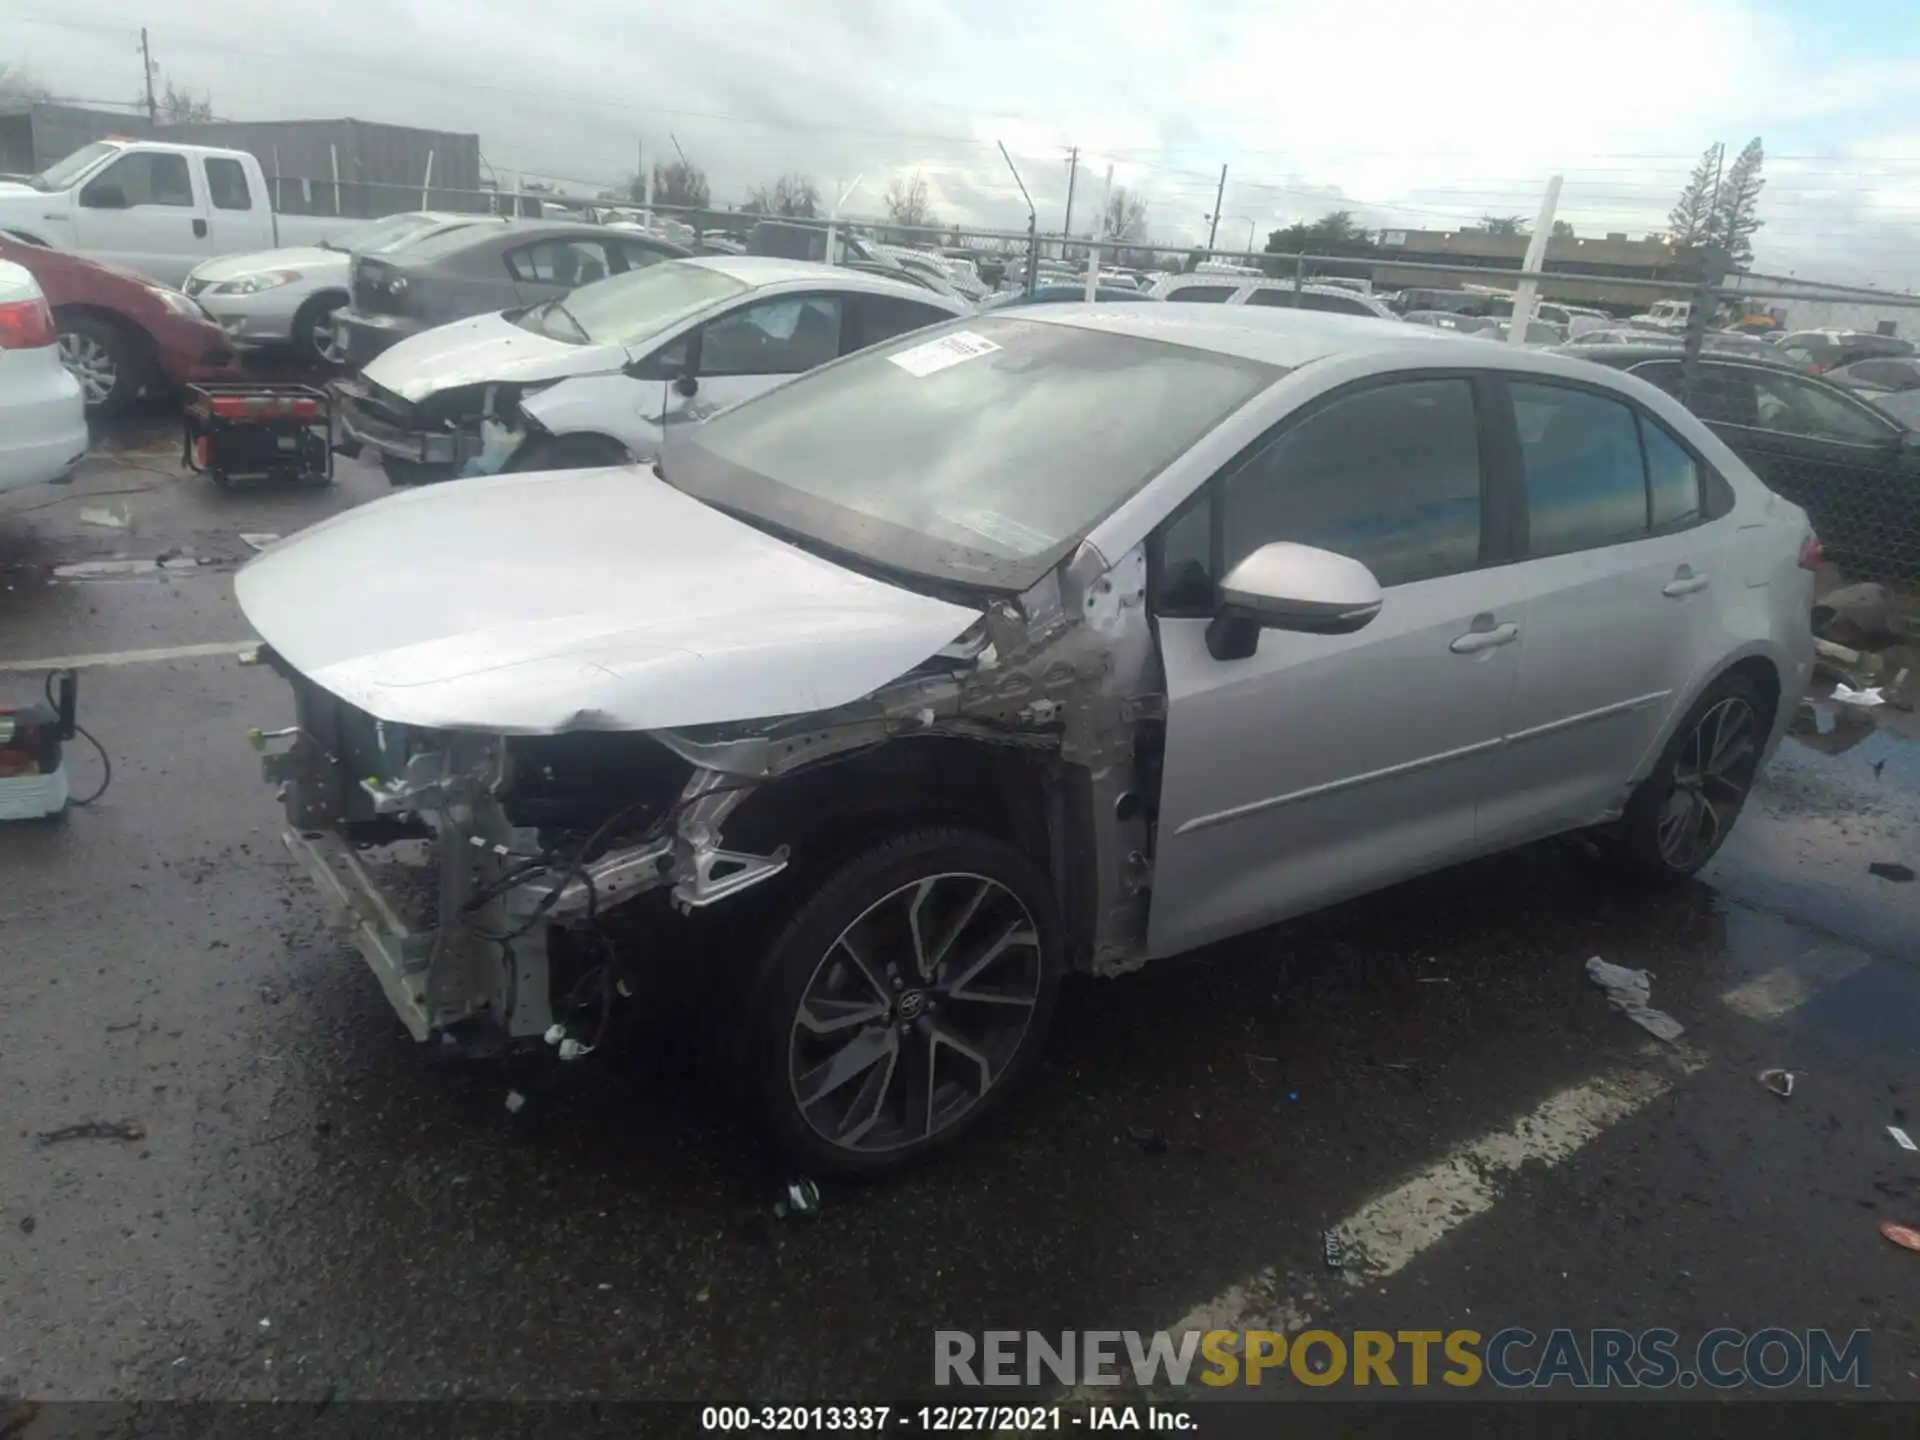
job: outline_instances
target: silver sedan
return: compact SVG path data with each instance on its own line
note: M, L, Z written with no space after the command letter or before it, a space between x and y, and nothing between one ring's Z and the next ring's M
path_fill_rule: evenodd
M1250 307L1061 305L979 315L879 344L720 413L666 452L661 465L490 478L373 503L271 548L239 574L240 601L296 695L298 734L266 767L285 788L288 846L333 900L415 1038L486 1036L590 1056L646 967L703 968L717 981L732 1054L773 1138L814 1173L873 1174L916 1160L982 1125L1032 1064L1067 971L1112 975L1433 869L1559 833L1585 831L1626 871L1654 882L1684 880L1720 847L1809 679L1814 540L1803 511L1769 491L1715 435L1654 386L1572 357L1493 346L1394 322ZM422 908L381 888L368 848L411 835L437 843L442 877Z

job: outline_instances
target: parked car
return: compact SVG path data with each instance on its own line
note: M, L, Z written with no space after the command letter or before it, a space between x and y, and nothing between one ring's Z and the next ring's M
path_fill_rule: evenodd
M145 276L0 236L0 260L12 261L32 274L52 309L62 361L80 383L88 415L98 420L116 413L146 390L201 380L233 380L242 376L242 360L235 343L195 300Z
M1695 413L1772 489L1801 505L1811 516L1829 557L1869 579L1920 580L1920 434L1911 433L1906 422L1789 362L1763 355L1703 355L1690 404ZM1566 352L1636 375L1678 398L1684 385L1682 357L1672 348L1641 346L1570 348Z
M533 306L565 296L578 287L685 255L682 249L645 234L589 224L515 221L506 225L452 229L385 255L358 255L354 261L349 305L334 314L337 343L346 363L358 369L397 342L450 322L519 306Z
M348 303L353 255L383 256L430 237L469 227L508 225L506 218L487 215L415 211L366 222L316 246L282 248L228 255L201 263L188 274L183 287L233 336L255 346L291 347L301 359L324 364L338 363L345 358L336 338L332 314Z
M547 304L459 321L399 343L335 389L341 426L349 442L370 447L381 456L390 478L402 483L450 478L473 461L485 469L550 469L653 457L666 434L839 356L969 311L966 303L836 267L759 257L692 257L609 277Z
M1249 279L1237 274L1207 274L1199 272L1169 277L1157 283L1150 292L1156 299L1179 303L1211 303L1281 308L1297 308L1328 313L1396 320L1400 317L1375 299L1340 287L1311 283L1296 287L1291 280Z
M1407 312L1400 317L1404 322L1450 332L1472 335L1492 329L1499 323L1491 318L1464 314L1455 311L1441 310L1416 310Z
M256 157L244 151L150 140L103 140L85 146L21 184L0 182L0 230L38 246L120 266L177 287L197 264L215 256L291 244L311 244L353 228L360 222L334 217L275 215L269 186Z
M1859 360L1828 371L1828 378L1835 383L1857 391L1881 391L1902 392L1920 388L1920 357L1890 357Z
M993 297L985 308L997 310L1037 304L1084 303L1087 298L1084 282L1074 285L1037 285L1031 296L1023 290ZM1095 288L1094 303L1134 302L1153 302L1155 297L1135 289L1126 289L1102 285Z
M1664 300L1654 303L1647 311L1631 316L1627 322L1629 327L1654 330L1681 331L1687 327L1691 313L1691 302L1683 300Z
M59 480L69 474L85 455L89 437L80 385L61 361L52 311L34 276L22 266L0 258L0 491Z
M1579 829L1632 874L1678 881L1712 858L1795 711L1811 666L1812 533L1711 431L1655 387L1567 358L1335 315L1113 305L980 314L872 347L716 415L664 452L657 466L502 476L375 501L272 546L238 573L240 607L293 692L298 733L265 767L286 805L285 843L328 894L349 900L355 938L414 1037L488 1032L575 1056L602 1036L631 964L713 976L740 1076L801 1173L873 1175L915 1160L983 1124L1033 1065L1067 970L1114 974L1484 853ZM437 839L439 884L390 895L355 848L407 835ZM598 935L609 922L645 940L620 958Z
M1866 359L1910 356L1915 354L1915 344L1899 337L1837 330L1805 330L1782 335L1774 343L1779 353L1819 373L1847 366Z
M1536 319L1528 323L1524 343L1531 346L1558 346L1566 343L1567 337L1563 327L1543 320ZM1512 320L1490 320L1486 328L1474 332L1476 337L1505 343L1512 332Z
M1416 311L1443 311L1477 317L1489 316L1490 293L1483 290L1469 291L1457 289L1423 288L1418 287L1401 290L1390 306L1401 314Z

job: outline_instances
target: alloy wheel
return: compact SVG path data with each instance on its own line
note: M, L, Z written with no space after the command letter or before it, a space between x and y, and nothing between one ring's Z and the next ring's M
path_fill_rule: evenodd
M1751 786L1759 760L1759 729L1757 713L1745 699L1730 696L1707 709L1684 742L1674 764L1671 791L1660 816L1657 835L1661 857L1675 869L1687 870L1702 862L1718 845L1737 814Z
M943 873L911 881L877 900L841 932L815 966L790 1025L789 1081L797 1108L815 1133L837 1147L864 1152L893 1151L927 1139L954 1125L992 1091L1026 1040L1041 992L1044 969L1039 930L1025 904L1005 884L974 873Z
M345 363L343 340L335 320L333 310L327 310L316 316L309 329L309 342L312 352L323 363L336 365Z
M112 394L118 382L118 361L109 348L90 336L76 332L65 332L58 336L58 347L62 363L81 385L85 401L90 406L102 405Z

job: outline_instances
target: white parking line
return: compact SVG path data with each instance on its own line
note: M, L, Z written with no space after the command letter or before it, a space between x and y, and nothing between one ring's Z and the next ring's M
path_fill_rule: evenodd
M0 660L0 672L12 672L106 667L223 655L236 655L254 647L260 642L253 640L235 640L139 650L26 659Z

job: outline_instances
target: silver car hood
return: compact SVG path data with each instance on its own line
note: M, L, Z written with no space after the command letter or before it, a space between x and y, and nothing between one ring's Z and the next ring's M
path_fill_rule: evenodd
M257 633L291 666L331 692L389 722L502 733L656 729L807 713L852 702L936 653L979 619L979 612L859 575L714 510L635 466L466 479L400 493L341 514L272 546L241 569L235 583L240 606Z
M626 350L618 345L565 343L524 329L497 313L478 316L434 328L404 340L380 354L364 369L365 378L413 403L446 389L489 382L526 383L613 372L627 362Z
M300 246L223 256L203 262L191 272L192 277L211 283L226 282L265 272L298 270L305 279L345 286L349 275L349 256L342 252L316 246Z

